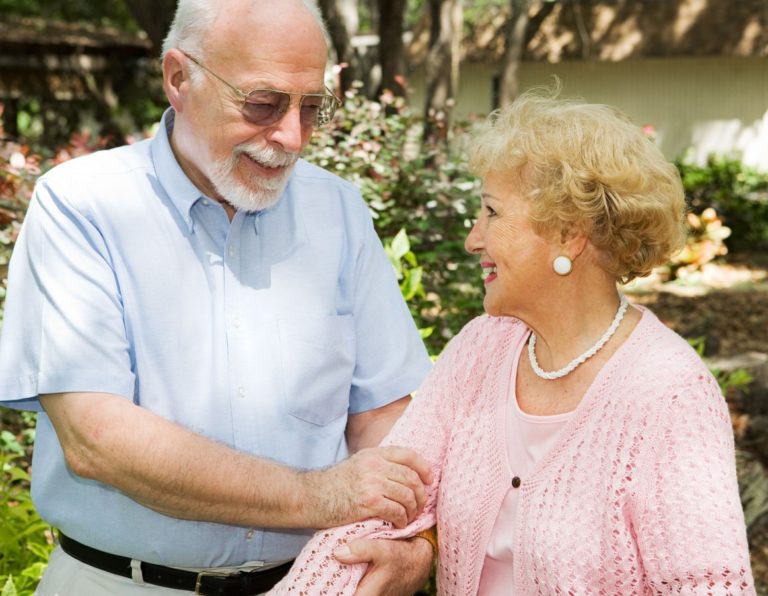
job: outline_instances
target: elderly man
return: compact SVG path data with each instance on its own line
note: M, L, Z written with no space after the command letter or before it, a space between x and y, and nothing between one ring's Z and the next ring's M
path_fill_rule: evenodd
M251 594L268 591L283 574L313 529L378 516L404 527L422 508L430 468L416 453L400 448L376 448L431 366L358 192L351 185L298 159L313 130L331 117L338 101L323 85L327 48L319 14L309 0L181 0L163 52L164 85L170 106L154 139L66 163L40 178L12 261L0 358L0 399L14 407L39 410L32 493L40 514L62 534L37 593L65 595L170 593ZM426 576L432 552L428 541L358 544L356 555L372 562L365 594L412 592Z

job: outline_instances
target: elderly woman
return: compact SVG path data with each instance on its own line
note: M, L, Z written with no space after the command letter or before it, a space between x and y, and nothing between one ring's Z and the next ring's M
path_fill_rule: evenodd
M716 382L692 348L646 309L629 305L616 284L645 274L666 261L684 243L684 194L676 171L639 129L613 108L528 94L491 117L473 141L470 165L483 181L481 213L466 241L466 249L478 256L483 272L486 315L473 320L447 346L431 375L386 441L414 448L431 461L436 475L424 513L404 531L376 520L318 533L304 550L292 572L274 593L353 594L366 565L340 565L331 553L354 538L405 537L436 524L439 536L438 591L444 595L577 594L754 594L735 468L733 438L727 407Z

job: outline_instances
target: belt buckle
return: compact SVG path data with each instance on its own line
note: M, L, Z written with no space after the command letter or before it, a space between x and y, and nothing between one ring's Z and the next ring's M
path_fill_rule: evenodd
M222 579L231 577L235 577L239 574L232 574L224 572L210 571L201 571L197 573L195 585L195 589L194 594L199 595L205 596L205 593L200 591L202 587L202 582L204 577L217 577Z

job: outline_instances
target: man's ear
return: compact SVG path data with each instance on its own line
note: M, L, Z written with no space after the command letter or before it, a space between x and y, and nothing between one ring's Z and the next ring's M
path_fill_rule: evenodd
M190 76L188 65L188 60L180 50L173 48L164 55L162 63L163 79L163 86L167 97L170 104L177 113L183 112L184 101L189 92Z

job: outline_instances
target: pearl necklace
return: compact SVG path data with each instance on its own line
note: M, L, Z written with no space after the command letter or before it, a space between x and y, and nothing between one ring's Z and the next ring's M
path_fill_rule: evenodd
M621 294L619 308L610 326L598 341L586 351L559 370L548 372L544 371L539 365L535 354L536 336L534 332L531 332L528 347L529 360L532 368L535 374L542 379L551 380L561 378L569 374L585 361L593 356L603 347L616 331L625 314L628 307L628 302L625 296Z

